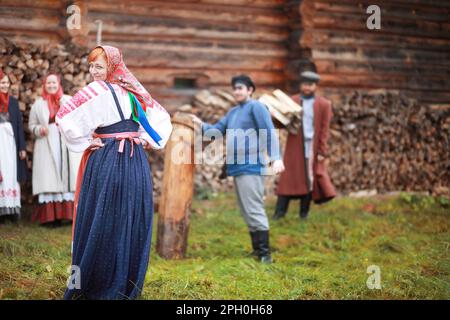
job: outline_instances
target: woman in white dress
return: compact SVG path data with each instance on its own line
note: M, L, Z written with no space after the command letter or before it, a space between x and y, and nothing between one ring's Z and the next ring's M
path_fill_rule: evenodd
M53 226L60 225L62 221L68 221L72 220L77 171L81 158L80 154L69 151L55 123L55 117L60 108L71 97L63 94L63 90L58 76L54 74L49 74L43 80L42 96L37 99L31 109L29 120L29 129L34 139L32 186L33 190L33 195L37 197L37 205L32 216L32 221L38 221L42 224Z
M7 75L0 70L0 222L7 220L17 221L20 217L21 201L21 191L19 182L24 181L27 173L25 160L26 158L25 143L22 118L17 99L9 95L10 80Z

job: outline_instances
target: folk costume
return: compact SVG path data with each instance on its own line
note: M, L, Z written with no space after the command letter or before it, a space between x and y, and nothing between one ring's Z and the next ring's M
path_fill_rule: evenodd
M332 109L331 102L323 97L317 96L305 97L299 94L292 97L294 101L302 106L303 110L302 125L298 133L288 135L284 157L285 171L281 174L277 190L278 197L276 206L275 219L283 217L286 214L290 199L301 198L300 211L300 218L306 218L312 201L316 203L323 203L330 200L336 196L334 187L328 174L325 161L317 161L318 154L326 158L328 155L328 144L329 128L332 116ZM306 72L301 74L303 79L309 81L319 81L318 75L312 72Z
M21 193L20 182L24 182L27 178L27 169L25 160L20 160L18 152L26 150L22 118L17 99L6 93L0 92L0 217L2 221L6 218L17 221L20 217L21 207ZM0 79L4 78L5 74L0 70Z
M32 179L32 186L33 194L37 199L37 205L32 216L32 221L38 221L42 224L60 222L64 220L72 221L74 196L76 181L76 176L81 158L81 154L72 152L68 149L56 125L55 120L56 115L59 110L61 105L68 101L71 96L64 95L60 82L58 91L54 94L49 94L46 89L45 84L48 76L43 79L42 97L38 98L31 108L29 119L29 129L35 141L34 145ZM47 135L43 135L41 129L48 129Z
M152 183L151 172L147 158L139 139L144 139L155 149L162 149L168 140L172 129L169 115L158 102L154 100L127 68L118 49L110 46L102 46L107 56L108 70L107 81L95 81L79 91L63 106L56 116L56 121L71 151L84 152L77 180L73 236L73 247L72 264L79 272L80 285L69 286L64 296L65 299L134 299L141 293L148 265L151 242L153 213ZM97 150L89 149L90 138L100 138L105 145Z
M233 176L236 193L241 213L247 225L250 234L254 255L258 256L261 262L271 262L271 257L269 245L269 224L264 205L264 177L267 173L267 167L266 154L271 162L281 159L278 138L269 112L265 106L257 100L251 99L230 109L226 115L214 124L203 123L202 129L206 137L210 137L227 134L226 141L226 171L228 176ZM232 85L241 83L249 87L255 87L251 79L245 76L233 78ZM249 137L239 137L239 132L247 132Z

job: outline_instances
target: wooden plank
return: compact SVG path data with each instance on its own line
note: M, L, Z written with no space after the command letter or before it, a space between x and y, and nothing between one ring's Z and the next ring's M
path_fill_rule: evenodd
M434 61L446 64L450 59L450 52L431 51L411 50L405 50L401 49L395 50L390 48L382 49L376 51L368 49L355 47L335 47L325 46L316 46L312 51L313 59L328 59L335 60L358 61L392 61L392 62L399 61L407 61L410 63L429 63Z
M5 37L9 40L17 44L30 43L37 45L48 45L57 43L61 42L63 38L59 33L50 31L21 30L9 28L0 27L0 37Z
M341 30L334 28L335 29L304 30L300 40L302 46L310 47L318 45L339 46L349 46L353 47L362 46L375 49L382 48L419 49L425 51L450 51L450 42L446 39L434 38L430 36L429 38L410 36L405 36L393 34L388 35L375 32L361 32L349 30Z
M315 64L319 73L344 73L363 74L382 73L386 75L393 75L398 74L407 75L412 77L425 75L446 78L450 78L450 62L447 62L447 65L417 64L411 64L405 61L374 61L370 60L365 62L353 61L349 60L343 61L331 60L323 59L319 60L315 60Z
M448 18L449 10L445 8L436 6L437 7L421 7L417 5L396 3L395 1L390 1L388 2L378 2L381 12L382 19L387 18L398 18L404 20L411 20L415 21L417 20L433 22L448 22ZM316 11L320 11L330 15L335 14L352 14L356 15L363 14L367 16L366 12L366 8L372 4L374 4L370 1L360 1L356 2L352 1L351 2L341 1L338 2L326 0L314 1L314 6Z
M254 52L259 52L263 51L267 52L267 55L275 57L286 57L290 52L287 48L285 43L247 40L233 39L204 39L200 38L184 37L176 35L165 36L159 35L151 35L151 36L131 34L122 34L103 32L102 35L102 39L106 42L115 42L125 44L130 44L134 45L138 44L149 45L147 44L171 47L174 46L181 46L185 49L195 48L200 49L211 50L211 49L230 54L235 51ZM95 41L96 35L92 32L89 37Z
M302 109L301 106L296 103L287 95L282 91L278 89L273 92L275 98L276 96L281 103L281 104L286 106L289 108L289 112L293 112L296 113L301 112Z
M173 86L173 79L178 76L184 76L192 74L192 70L187 67L185 70L181 69L159 68L130 68L137 78L144 82L165 84L169 86ZM212 70L204 69L206 70L201 70L195 75L201 75L209 80L209 85L228 85L232 77L240 73L233 70ZM266 85L271 85L277 87L277 86L281 87L284 82L284 78L283 74L279 72L263 71L251 71L247 73L257 84Z
M450 23L446 22L433 22L414 20L416 21L407 21L397 18L382 18L381 29L373 32L384 34L411 35L423 37L432 37L437 38L450 39ZM365 13L357 14L336 14L330 15L329 13L319 12L314 12L314 15L308 27L312 26L316 29L331 29L336 28L348 30L362 31L369 32L366 25L367 16Z
M171 2L182 3L210 4L222 6L230 6L247 7L260 8L275 9L279 9L285 2L285 0L171 0ZM141 0L141 2L145 2L147 0ZM117 1L119 0L114 0Z
M134 42L111 40L115 37L108 35L103 43L117 46L122 49L136 52L132 55L137 55L143 52L147 54L151 52L167 52L167 54L178 54L179 59L182 59L184 54L189 55L199 55L197 59L204 57L207 55L216 56L225 56L233 63L238 59L242 58L249 59L262 59L281 60L287 57L288 51L286 50L264 50L261 48L243 48L239 49L235 48L220 48L214 45L198 47L194 45L190 46L181 44L171 43L160 43L150 42L138 43ZM91 35L91 43L95 39L93 35ZM211 60L212 58L207 59Z
M4 7L21 8L25 8L29 9L36 8L51 9L53 10L58 9L58 10L64 7L64 1L56 0L41 0L37 1L33 0L2 0L1 2L1 6Z
M118 34L137 34L147 36L170 36L175 35L189 38L226 39L250 40L257 41L280 42L286 41L288 37L288 30L281 28L273 28L258 26L251 26L238 24L232 25L217 25L212 23L199 21L190 23L188 26L182 20L170 19L147 19L144 17L127 17L111 14L101 14L93 12L89 12L89 26L90 30L95 30L96 26L94 21L98 19L103 20L103 29L105 33Z
M101 13L111 13L123 15L145 16L147 18L157 18L180 19L188 23L191 21L199 21L206 20L215 24L220 23L232 24L239 23L243 23L251 25L263 25L279 27L284 27L287 23L287 18L281 10L279 11L273 9L265 10L252 7L238 7L230 5L226 6L222 6L190 3L178 3L158 1L150 1L143 3L130 2L124 3L125 2L116 3L95 1L89 3L89 10Z
M384 88L388 86L393 89L404 89L427 90L435 92L446 91L450 91L450 86L445 79L436 79L431 77L419 76L412 78L405 75L398 75L394 76L390 75L384 75L379 73L366 75L359 75L344 73L335 73L331 74L321 74L321 80L320 85L327 86L345 87L364 88Z
M259 100L262 103L269 109L269 111L273 117L277 119L281 123L286 126L290 123L290 119L281 112L278 107L279 104L278 101L269 95L265 94L260 97Z

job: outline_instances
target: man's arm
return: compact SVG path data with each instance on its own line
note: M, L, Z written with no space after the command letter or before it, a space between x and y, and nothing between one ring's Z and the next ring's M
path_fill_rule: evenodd
M330 125L333 113L332 112L332 107L331 103L327 101L324 105L322 117L320 125L321 125L319 133L319 137L318 154L324 158L328 157L328 142Z
M256 101L252 108L252 112L257 126L257 130L263 129L267 130L267 152L271 161L272 162L276 160L280 160L281 158L279 142L270 114L266 107L262 104Z

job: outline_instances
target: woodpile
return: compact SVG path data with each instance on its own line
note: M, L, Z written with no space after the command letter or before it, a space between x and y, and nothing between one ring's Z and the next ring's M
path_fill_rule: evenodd
M332 121L329 145L330 151L330 173L338 191L343 194L363 190L376 190L381 193L398 190L411 191L424 191L434 194L450 195L449 189L450 173L449 141L450 133L450 105L423 105L396 91L374 90L370 91L358 90L347 94L327 96L332 100L334 116ZM222 91L208 91L204 90L194 97L193 104L184 106L184 111L192 112L205 121L213 123L222 117L235 103L230 97L230 93ZM207 188L212 191L229 190L233 187L231 179L219 180L222 170L222 165L208 165L202 164L197 170L195 181L197 188ZM285 144L287 130L280 130L280 137L282 148ZM269 193L273 193L276 183L272 178L268 179Z
M87 52L80 48L75 47L69 44L52 46L29 44L24 44L18 45L5 38L0 38L0 68L9 76L11 83L10 94L18 98L19 102L19 106L22 113L26 139L26 148L28 155L28 167L31 173L32 162L33 140L28 129L28 122L30 110L32 105L41 94L42 84L42 80L48 73L55 73L61 76L61 82L64 89L64 93L71 95L88 83L88 77ZM25 203L32 203L31 180L22 187L22 193Z
M332 95L334 117L331 125L330 148L330 171L332 179L339 191L343 193L360 190L376 190L382 193L395 190L414 191L425 191L435 194L449 194L450 168L449 146L450 132L450 105L423 105L395 91L375 90L377 91L354 91L349 94Z
M293 134L297 134L300 128L301 122L301 117L302 107L295 102L287 95L281 90L277 89L271 94L263 94L259 99L269 110L273 118L280 122L289 132Z
M11 94L19 98L21 111L24 112L29 109L37 97L41 95L42 81L43 77L49 73L55 73L61 76L62 85L66 94L73 94L87 84L89 75L88 71L87 56L87 51L70 45L62 45L48 46L27 44L19 46L9 41L5 38L0 38L0 67L10 78L12 84L11 89Z
M213 158L204 153L204 157L202 163L197 165L196 173L194 182L196 191L201 195L221 191L229 191L233 189L233 181L231 177L225 177L224 158L220 157ZM204 121L212 124L216 122L226 114L231 108L237 104L233 96L230 92L223 90L217 90L211 91L207 90L203 90L194 96L190 111ZM225 139L221 141L215 141L210 143L221 144L225 147Z

